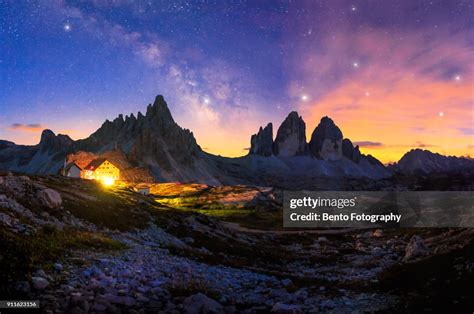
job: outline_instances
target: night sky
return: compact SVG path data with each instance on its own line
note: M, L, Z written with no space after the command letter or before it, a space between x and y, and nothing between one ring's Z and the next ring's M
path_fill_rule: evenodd
M268 122L274 122L274 132L290 111L297 110L306 122L308 138L322 116L329 115L348 138L384 162L397 160L409 149L419 147L450 155L474 155L474 1L250 1L214 2L97 0L93 1L0 1L0 137L21 144L36 144L43 128L70 135L74 139L84 138L97 129L105 119L112 119L120 113L127 114L143 111L158 93L164 95L176 120L181 126L192 130L202 148L213 153L229 156L246 155L251 135Z

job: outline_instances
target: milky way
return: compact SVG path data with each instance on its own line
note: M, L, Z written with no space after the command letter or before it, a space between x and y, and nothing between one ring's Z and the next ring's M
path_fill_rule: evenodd
M269 121L278 126L290 111L297 110L306 121L309 135L324 114L332 117L346 136L359 143L363 152L371 153L385 162L395 160L412 147L420 147L447 154L462 155L473 154L474 32L473 1L282 1L225 3L221 1L210 2L134 1L0 1L0 138L26 144L36 144L43 127L81 139L97 129L105 119L144 110L157 94L163 94L177 122L193 131L199 144L208 151L230 156L245 155L250 136Z

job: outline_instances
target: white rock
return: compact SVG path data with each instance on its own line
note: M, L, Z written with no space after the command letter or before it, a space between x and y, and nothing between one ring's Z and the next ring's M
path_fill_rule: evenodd
M42 290L46 288L49 284L49 283L45 278L39 277L33 277L31 278L33 287L38 290Z
M320 237L318 237L317 241L320 242L329 242L329 241L326 237L322 236Z
M60 194L56 191L52 189L46 188L48 189L40 190L37 194L37 196L41 203L42 202L47 207L52 209L60 207L62 203L62 199Z

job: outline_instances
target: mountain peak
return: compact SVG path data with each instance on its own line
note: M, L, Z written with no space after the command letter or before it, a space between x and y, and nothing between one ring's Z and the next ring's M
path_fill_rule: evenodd
M474 161L466 158L460 157L446 156L426 150L418 148L411 150L403 155L403 157L393 166L396 171L408 174L419 173L424 173L426 174L440 172L448 172L459 171L463 169L473 169L474 165Z
M306 128L305 123L302 118L296 111L292 111L286 118L282 123L277 132L274 144L274 153L281 156L288 157L305 154L307 151L307 147L305 130Z
M264 128L260 127L257 134L252 135L251 139L251 143L250 154L260 155L264 156L268 156L272 155L273 149L273 128L272 123L268 123Z
M288 115L286 119L296 119L301 118L298 113L297 111L291 111Z
M312 155L322 159L329 160L338 160L342 158L342 142L343 136L341 130L337 127L332 119L325 115L320 121L320 122L313 132L309 144L309 149Z
M153 104L150 104L147 108L146 116L150 118L155 117L159 117L158 119L163 122L174 122L173 118L166 102L163 96L161 95L157 95Z
M40 142L41 143L47 142L47 141L56 137L55 133L52 130L48 129L44 129L42 132Z
M70 145L74 142L68 135L60 134L56 135L53 131L49 129L46 129L42 131L40 143L38 144L41 148L42 151L49 150L57 150L62 149Z

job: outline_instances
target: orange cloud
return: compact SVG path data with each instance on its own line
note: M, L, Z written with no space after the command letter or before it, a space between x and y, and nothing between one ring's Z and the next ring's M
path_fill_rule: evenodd
M36 133L41 131L45 128L40 124L35 124L37 123L31 124L25 124L17 123L13 123L9 128L12 130L20 131L25 132L31 132Z
M370 153L384 162L396 161L410 148L429 146L430 150L449 155L465 155L472 154L472 127L474 120L473 100L474 92L472 53L462 41L454 36L440 40L428 40L426 34L416 34L404 37L402 42L395 36L388 37L373 31L349 37L341 33L333 43L330 39L328 43L331 56L316 53L304 66L305 78L302 83L305 87L305 91L312 89L316 95L313 101L300 103L299 108L308 123L308 136L324 114L330 116L342 130L344 135L354 141L375 142L384 143L383 148L379 145L361 145L363 153ZM322 64L339 55L344 60L360 60L357 67L353 67L350 73L340 77L340 72L344 72L339 65ZM320 89L319 79L323 80L323 75L327 81L332 76L336 78L334 83L324 83L325 90ZM347 50L352 54L352 59L348 56ZM352 64L345 64L349 69Z

